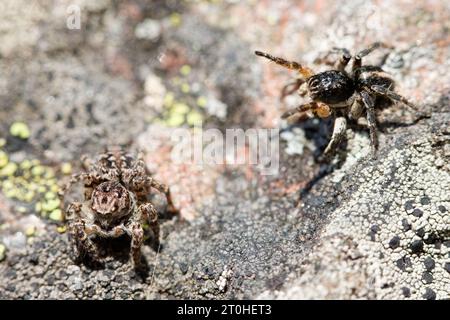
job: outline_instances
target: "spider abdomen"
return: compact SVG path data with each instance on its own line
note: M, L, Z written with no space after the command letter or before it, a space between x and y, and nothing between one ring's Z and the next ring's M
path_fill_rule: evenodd
M353 95L355 88L353 80L342 72L335 70L324 71L309 78L308 83L308 87L311 98L316 101L320 101L329 104L335 104L346 101L348 99Z
M372 86L381 86L385 88L394 89L394 80L390 76L390 75L383 71L380 67L372 66L363 66L365 67L358 68L355 72L355 79L358 89L361 90L365 88L369 88Z

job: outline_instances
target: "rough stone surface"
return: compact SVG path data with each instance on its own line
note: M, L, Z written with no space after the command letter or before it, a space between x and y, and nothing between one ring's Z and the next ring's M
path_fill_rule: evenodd
M450 179L449 40L450 5L444 1L258 1L81 1L8 1L0 4L0 100L0 136L1 162L15 163L8 168L15 179L0 176L0 243L3 252L0 263L0 299L159 299L182 298L393 299L450 299ZM137 273L128 266L128 238L102 243L105 257L104 265L74 265L64 225L41 214L33 202L25 202L10 196L11 182L26 181L25 188L53 188L52 180L67 181L67 164L78 170L81 153L96 154L112 142L143 150L148 167L156 177L170 185L181 214L172 218L162 215L162 245L157 252L148 244L142 248L147 267ZM421 120L401 104L379 109L380 147L377 159L369 159L369 141L365 121L350 123L347 138L330 164L316 161L328 142L332 121L313 119L291 127L278 118L285 109L306 101L295 95L279 102L280 89L289 79L288 72L253 55L253 50L263 50L306 64L319 71L327 67L314 61L333 46L345 47L356 53L376 40L393 46L373 53L365 61L383 66L397 81L396 90L432 116ZM273 176L261 176L253 166L197 165L174 163L170 155L175 142L170 139L171 130L180 127L192 129L201 123L204 128L280 128L280 171ZM75 3L82 10L81 30L66 29L67 7ZM35 173L46 177L36 184L24 167L29 159L40 160L47 173ZM7 133L14 122L24 122L31 131L28 140Z

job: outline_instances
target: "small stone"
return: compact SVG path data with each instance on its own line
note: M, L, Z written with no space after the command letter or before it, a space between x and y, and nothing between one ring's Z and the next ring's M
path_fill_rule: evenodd
M429 272L424 272L422 275L422 280L425 284L429 284L433 282L433 277L431 273Z
M435 262L431 257L427 257L424 261L424 265L427 271L430 271L434 269L435 267Z
M410 246L411 251L416 254L422 252L424 244L422 240L416 240L412 242Z
M407 219L402 219L403 232L404 230L405 232L410 230L412 226L408 221Z
M179 263L179 267L181 272L183 273L181 274L186 274L188 270L188 265L185 263Z
M28 261L33 265L37 265L39 262L39 254L37 253L33 253L28 256Z
M429 197L427 196L423 196L425 197L422 197L420 201L422 205L427 205L431 203L431 201Z
M444 268L449 274L450 272L450 264L448 261L446 264L445 262Z
M419 209L416 208L412 213L412 215L416 216L417 217L422 217L423 215L423 211Z
M27 125L23 122L15 122L11 125L10 130L10 134L13 136L23 139L28 139L30 136L30 130Z
M425 230L423 228L419 228L421 229L416 230L416 235L422 238L425 236Z
M403 296L407 298L411 296L411 293L409 288L407 287L403 287L401 288Z
M140 39L144 39L152 41L156 41L160 36L162 31L162 27L159 21L157 20L149 19L145 19L145 20L137 25L135 29L135 34L136 38Z
M405 202L404 207L405 210L410 210L414 209L414 202L413 200L409 200Z
M438 208L441 213L445 213L447 211L445 207L441 205L439 206L438 207Z
M394 236L389 242L389 247L392 249L396 249L400 244L400 238L398 236Z
M423 298L427 300L435 300L436 298L436 294L432 289L428 288L426 288L424 295L423 293Z

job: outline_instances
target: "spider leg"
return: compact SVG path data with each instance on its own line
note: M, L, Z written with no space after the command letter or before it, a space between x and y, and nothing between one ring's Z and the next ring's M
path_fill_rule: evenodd
M310 103L303 104L293 109L289 110L282 114L281 118L284 119L290 118L291 117L297 114L302 113L309 110L316 108L317 104L316 102L308 102Z
M173 202L169 187L167 185L163 184L152 178L148 178L150 179L149 183L151 187L156 189L161 192L165 194L167 201L167 207L166 211L173 214L177 214L179 211L175 206Z
M280 57L276 57L271 55L270 54L259 51L255 51L255 55L261 56L270 60L282 66L291 70L295 70L299 72L301 75L307 79L313 75L314 74L312 70L306 67L304 67L300 64L294 61L288 61Z
M412 103L402 96L389 89L382 86L376 85L372 85L370 88L371 91L379 95L387 97L392 100L401 102L420 114L422 114L422 112Z
M148 221L151 228L154 234L155 240L155 245L159 247L159 230L158 215L156 210L151 203L145 203L140 206L136 211L131 222L127 226L125 230L132 239L131 244L130 255L133 261L135 267L139 266L141 262L141 247L143 243L144 239L144 231L142 227L142 222Z
M352 69L352 71L362 66L362 58L368 55L375 50L381 47L386 47L386 45L380 42L374 42L370 47L365 49L361 51L356 55L355 55L353 64Z
M369 128L371 144L371 150L373 159L374 158L376 157L376 152L378 147L377 130L376 120L375 113L374 104L374 100L369 94L367 91L361 91L360 94L361 97L364 105L366 109L367 116L367 120Z
M159 238L160 240L160 228L158 218L158 213L152 203L145 203L138 208L142 212L141 215L146 217L146 219L153 233L154 237L154 245L157 249L160 243Z
M345 73L345 68L348 64L351 58L351 55L347 49L343 48L335 48L342 52L342 54L338 61L336 62L334 67L338 70Z
M361 97L358 95L357 95L350 108L349 114L351 119L356 120L360 118L364 109L364 107L362 104Z
M84 172L82 173L73 174L70 179L68 183L61 187L59 191L58 190L58 195L62 201L63 197L64 198L66 192L75 184L83 180L85 184L87 184L91 183L92 176L89 174Z
M301 85L305 82L305 80L301 78L298 78L293 81L290 82L283 87L281 92L280 99L280 100L284 100L285 97L292 94L293 93L299 89Z
M75 260L81 260L88 253L95 261L98 257L98 251L91 239L90 239L85 227L85 222L80 216L82 204L78 202L74 202L69 205L68 212L69 214L74 216L74 218L68 222L68 228L69 236L71 240L74 250Z
M329 157L334 153L337 147L342 140L345 134L346 130L347 123L345 117L338 117L335 119L334 126L332 136L329 143L326 148L323 155L328 158Z
M132 221L128 226L128 232L131 238L131 242L130 255L133 261L134 266L136 267L140 265L141 263L141 247L143 243L144 237L144 231L140 223L136 221Z

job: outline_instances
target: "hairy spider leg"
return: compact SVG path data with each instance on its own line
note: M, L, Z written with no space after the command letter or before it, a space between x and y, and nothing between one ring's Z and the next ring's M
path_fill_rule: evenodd
M364 105L366 109L366 114L367 121L369 128L371 145L372 157L376 159L376 151L378 147L377 131L377 127L376 123L374 99L371 97L367 91L362 91L359 93L362 99Z
M304 67L300 64L294 61L289 61L284 59L280 57L276 57L271 55L270 54L259 51L255 51L255 54L262 57L266 58L282 66L291 70L295 70L299 72L305 79L309 78L314 74L312 70L306 67Z
M352 68L352 72L353 71L361 67L362 65L362 58L368 55L375 50L381 47L387 47L386 45L381 42L374 42L370 47L365 49L361 51L356 55L355 55L353 64Z
M334 125L331 139L326 148L324 152L324 157L330 157L334 152L339 144L342 140L345 135L347 124L345 117L337 117L334 122Z

